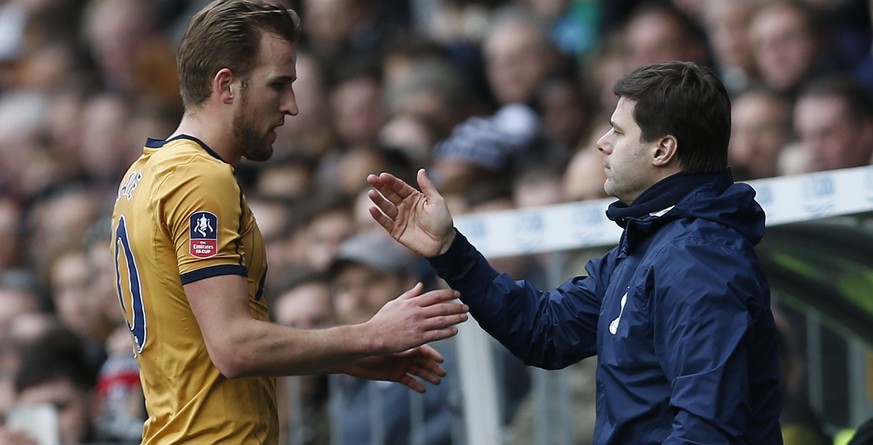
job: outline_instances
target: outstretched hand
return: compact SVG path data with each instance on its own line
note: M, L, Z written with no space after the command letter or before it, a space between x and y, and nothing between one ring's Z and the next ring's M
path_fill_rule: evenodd
M347 373L356 377L377 380L391 381L400 383L419 393L423 393L427 390L419 378L436 385L441 383L441 379L446 376L446 371L441 365L443 358L432 346L424 345L406 351L383 356L370 357L359 360L350 367Z
M374 189L369 191L368 196L375 205L369 209L371 216L396 240L411 250L425 257L432 257L446 252L454 239L453 221L446 203L426 174L424 169L420 169L417 174L417 180L421 192L390 173L372 174L367 177L367 181Z
M424 392L425 388L416 377L438 385L446 373L441 365L443 358L435 349L425 344L454 336L459 331L455 325L467 320L469 307L456 301L459 296L459 292L448 289L440 289L424 293L424 286L421 282L386 304L366 324L370 332L367 338L378 339L373 351L378 355L360 359L342 371L353 376L376 380L382 380L399 382L418 392Z
M427 343L444 339L456 335L458 331L456 325L468 319L468 306L455 301L459 296L459 292L448 289L440 289L423 293L423 284L419 282L401 295L385 304L366 324L370 332L368 338L379 339L373 349L376 354L387 354L405 351Z

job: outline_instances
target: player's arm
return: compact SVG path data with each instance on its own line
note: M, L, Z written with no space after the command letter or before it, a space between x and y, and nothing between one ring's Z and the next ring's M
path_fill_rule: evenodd
M441 357L431 348L412 348L457 334L455 325L467 319L467 306L453 302L458 293L447 289L423 293L421 283L385 305L375 316L365 323L320 330L300 330L253 318L249 312L245 277L238 275L220 275L185 284L185 292L199 325L211 359L216 367L227 377L262 374L269 375L295 375L328 372L344 372L369 378L402 381L408 372L436 383L443 372L439 364Z

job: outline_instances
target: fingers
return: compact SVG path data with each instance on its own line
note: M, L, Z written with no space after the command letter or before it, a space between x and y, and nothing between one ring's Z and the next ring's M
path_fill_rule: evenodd
M424 307L455 300L460 298L460 292L452 289L437 289L421 294L419 297L419 304Z
M414 189L409 185L389 173L383 173L379 175L368 175L367 182L387 200L394 204L398 204L406 197L413 193Z
M412 363L405 376L400 381L412 389L420 392L424 392L424 386L420 384L417 379L421 379L432 384L437 385L441 383L443 377L447 376L447 371L439 364L443 361L443 357L432 346L424 345L406 352L405 354L409 354L413 356ZM409 377L409 384L404 380Z
M375 205L378 210L387 217L392 220L396 219L398 212L397 206L384 198L384 196L375 190L368 191L368 196Z
M394 224L393 220L389 219L385 214L375 207L371 207L368 209L372 218L389 233L393 231Z
M426 389L423 384L408 374L406 374L397 381L402 384L419 393L425 393Z
M423 326L427 331L428 342L435 341L451 337L457 334L458 330L454 326L464 322L469 318L469 307L465 304L453 302L461 295L458 291L447 289L442 289L428 292L417 297L417 302L422 308L422 315L426 320Z
M435 385L439 385L446 374L446 371L439 365L434 364L426 368L422 367L412 367L409 371L409 375L425 381Z
M423 345L414 349L415 353L421 355L423 359L436 364L442 363L444 360L443 356L439 353L436 349L429 345ZM442 376L446 375L444 369L441 375Z

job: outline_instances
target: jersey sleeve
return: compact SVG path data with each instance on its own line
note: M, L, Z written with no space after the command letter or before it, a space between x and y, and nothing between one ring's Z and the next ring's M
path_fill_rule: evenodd
M195 157L191 162L177 164L165 178L170 183L161 188L167 192L158 210L174 247L182 283L186 284L209 277L229 274L246 275L247 271L241 240L241 221L243 212L241 193L230 166L219 162Z

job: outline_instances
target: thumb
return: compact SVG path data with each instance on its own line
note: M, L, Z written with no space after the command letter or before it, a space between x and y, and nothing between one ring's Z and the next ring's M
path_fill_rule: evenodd
M420 189L427 199L432 201L441 198L441 196L437 190L437 188L433 182L429 178L424 168L418 169L417 177L417 181Z

